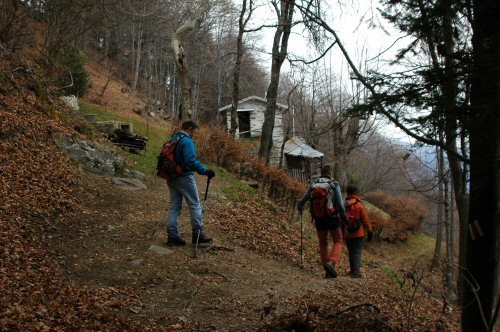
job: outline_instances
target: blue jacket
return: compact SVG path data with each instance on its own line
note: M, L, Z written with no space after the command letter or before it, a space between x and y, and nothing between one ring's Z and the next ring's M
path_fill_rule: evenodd
M195 170L199 174L206 175L208 170L203 164L198 161L196 154L196 148L193 139L185 132L181 130L176 133L172 138L172 140L177 140L181 139L176 148L176 153L175 158L177 163L181 165L184 171L184 176L194 174ZM184 136L182 140L180 136Z

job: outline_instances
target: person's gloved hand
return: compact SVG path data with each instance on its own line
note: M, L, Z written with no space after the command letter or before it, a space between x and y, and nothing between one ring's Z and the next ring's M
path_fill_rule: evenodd
M373 232L368 232L367 239L368 242L371 242L373 236Z
M215 177L215 172L213 170L209 169L208 170L206 174L209 178L211 178Z

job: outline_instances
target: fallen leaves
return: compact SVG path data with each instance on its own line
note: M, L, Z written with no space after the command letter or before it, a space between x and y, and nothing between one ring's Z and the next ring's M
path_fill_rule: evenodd
M0 86L8 74L13 87L11 91L2 90L0 98L0 193L2 198L0 202L0 286L0 330L110 330L129 329L135 326L137 330L148 330L137 322L133 322L120 313L127 307L136 308L138 301L131 290L108 288L94 289L76 288L67 284L61 274L56 259L57 254L48 249L48 242L53 240L53 233L57 229L60 216L72 214L77 203L79 173L68 158L64 156L55 143L55 135L75 134L72 128L56 117L47 115L56 105L49 99L45 105L39 103L30 86L34 78L20 70L12 74L10 64L20 59L0 59ZM109 305L109 299L120 299L120 306Z

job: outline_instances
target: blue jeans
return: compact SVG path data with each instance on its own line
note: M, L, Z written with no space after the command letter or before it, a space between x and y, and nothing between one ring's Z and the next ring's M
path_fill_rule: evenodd
M348 251L349 255L349 260L351 275L357 276L361 276L361 260L364 242L365 242L364 236L359 238L349 238L347 242Z
M198 190L193 173L188 175L180 176L167 182L170 193L170 207L167 216L167 231L169 237L179 237L179 226L178 221L181 213L183 198L185 199L189 207L191 223L191 226L193 234L197 234L199 230L203 233L202 210Z

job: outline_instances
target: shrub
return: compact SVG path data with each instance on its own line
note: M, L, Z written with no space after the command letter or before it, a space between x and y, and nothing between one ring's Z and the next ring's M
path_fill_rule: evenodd
M197 132L196 141L200 159L206 162L211 163L229 170L235 170L240 163L250 156L250 146L241 141L234 141L226 132L222 127L206 127L202 126Z
M288 200L287 206L294 206L294 201L303 194L306 186L290 176L282 169L266 166L264 162L252 153L253 147L248 141L233 140L229 134L222 128L202 127L197 131L196 142L199 159L206 163L211 163L230 171L239 173L240 177L247 178L258 181L263 189L269 191L269 195L275 199Z
M378 230L381 238L390 242L398 241L406 241L410 233L415 233L419 228L427 213L422 202L414 197L403 195L392 195L382 191L368 192L364 197L370 202L382 209L390 215L389 219L383 218L379 218L376 214L370 213L370 218L379 223L382 228Z
M64 50L60 57L60 62L64 67L64 71L61 75L60 79L60 83L64 88L65 95L75 95L79 97L83 96L86 92L89 86L89 80L88 75L84 68L84 53L76 48L70 47Z
M377 240L379 240L382 238L383 232L391 221L391 217L390 216L386 214L384 215L381 211L374 209L369 206L367 206L367 212L369 216L370 223L372 224L373 231Z

